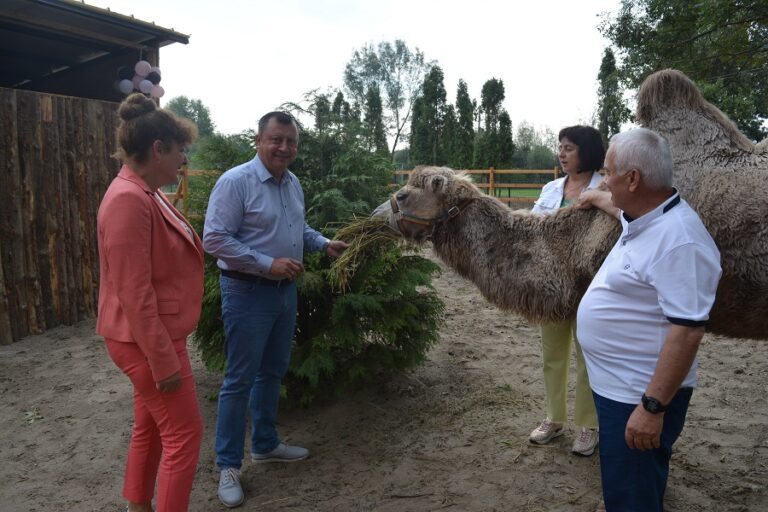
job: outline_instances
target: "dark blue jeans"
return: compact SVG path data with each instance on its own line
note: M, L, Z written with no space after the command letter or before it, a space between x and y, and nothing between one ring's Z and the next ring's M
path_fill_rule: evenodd
M599 448L603 494L607 512L662 512L664 495L668 477L672 447L682 431L693 388L681 388L670 403L664 415L660 448L646 451L630 449L626 443L624 436L628 419L638 404L628 404L614 401L593 393L599 422Z
M226 373L219 393L215 445L217 456L216 462L220 469L232 467L240 468L244 453L246 421L246 411L250 409L252 424L251 451L257 453L267 453L276 447L280 442L275 425L282 379L288 368L297 310L297 290L294 282L278 288L221 276L222 312L225 334Z

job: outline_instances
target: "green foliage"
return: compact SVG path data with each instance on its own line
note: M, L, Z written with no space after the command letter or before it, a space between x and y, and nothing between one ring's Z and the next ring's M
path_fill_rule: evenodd
M475 108L469 96L466 82L460 79L458 84L455 107L457 119L456 118L457 126L455 138L452 142L451 159L450 159L453 166L458 169L466 169L471 166L473 157L473 149L475 134L473 124Z
M389 151L387 145L386 134L384 126L382 104L379 88L377 84L371 84L368 89L364 109L363 129L364 131L363 138L369 150L385 156L389 156Z
M615 17L604 19L600 30L612 43L621 61L616 74L626 88L637 88L650 73L668 67L679 69L697 83L705 97L731 117L745 134L755 140L765 137L768 132L763 124L768 116L768 6L764 0L709 0L698 2L683 0L622 0L621 8Z
M412 163L416 165L423 164L442 165L446 163L443 137L444 119L446 111L446 92L443 82L443 73L441 68L435 65L431 67L422 84L421 93L415 103L411 126L410 146Z
M342 392L378 378L382 374L415 366L424 362L428 350L438 339L438 331L443 305L431 287L431 275L439 270L437 265L418 256L403 255L394 241L368 254L357 268L347 293L340 293L329 285L329 270L312 265L313 270L300 281L300 304L295 348L286 384L290 396L305 404L316 398Z
M500 168L506 167L511 164L514 151L514 145L512 141L512 132L511 119L502 105L505 95L503 80L493 78L485 82L482 89L480 109L484 120L484 129L478 132L475 139L474 156L474 167L479 168L487 168L491 167Z
M604 54L598 76L598 107L597 118L598 130L602 135L604 143L607 148L609 139L615 134L619 133L623 123L632 119L631 111L625 106L622 96L614 54L611 48L606 48Z
M515 139L515 152L512 165L516 168L529 169L544 169L553 168L558 162L554 148L558 145L555 134L548 130L541 132L535 129L535 127L526 121L522 121L518 126Z
M255 154L255 132L250 130L238 134L228 135L214 134L201 140L198 145L191 163L193 168L211 170L224 171L234 166L252 159Z
M199 136L202 138L213 135L215 131L215 126L211 118L210 111L200 100L187 98L186 96L178 96L168 101L164 108L173 112L177 115L191 120L195 123L198 129Z

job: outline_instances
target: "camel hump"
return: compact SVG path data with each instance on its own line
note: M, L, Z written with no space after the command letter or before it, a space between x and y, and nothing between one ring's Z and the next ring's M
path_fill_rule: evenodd
M706 105L710 106L692 80L680 71L673 69L664 69L648 76L642 83L637 96L637 110L636 114L639 122L643 125L647 125L654 118L659 110L673 106L695 109L702 109Z
M750 153L755 152L755 146L736 126L724 113L705 99L693 81L681 71L668 68L654 73L648 76L641 85L637 95L636 117L641 126L652 127L654 120L671 108L697 111L712 121L720 125L729 139L742 149Z

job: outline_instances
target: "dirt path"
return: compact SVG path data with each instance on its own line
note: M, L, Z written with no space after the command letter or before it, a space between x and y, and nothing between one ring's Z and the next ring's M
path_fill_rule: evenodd
M593 511L600 490L598 457L580 458L569 454L572 432L546 447L528 445L527 435L541 418L543 385L541 379L538 329L489 305L470 284L448 270L435 282L448 308L440 344L432 351L426 366L334 403L281 413L280 431L286 440L301 443L313 451L309 460L295 464L258 466L244 463L243 480L248 498L241 511L283 511ZM131 396L128 382L111 363L91 322L59 328L0 349L0 511L123 511L120 495L124 460L131 421ZM694 395L686 429L676 447L667 501L668 511L768 511L768 343L707 336L701 351L700 388ZM223 510L215 496L218 475L212 460L215 404L207 398L217 392L219 377L206 372L194 361L206 432L190 511Z

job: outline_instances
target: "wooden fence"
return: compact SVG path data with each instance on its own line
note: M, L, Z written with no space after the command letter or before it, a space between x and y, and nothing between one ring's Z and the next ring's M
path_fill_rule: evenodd
M480 176L480 182L476 182L475 185L484 190L487 194L495 197L505 203L534 203L539 195L535 197L516 195L514 191L541 189L545 183L509 182L500 180L500 177L513 176L544 175L548 175L548 180L559 178L559 169L556 167L551 170L528 170L524 169L504 170L497 170L493 168L485 170L465 170L464 172L474 176ZM393 186L400 186L398 176L409 176L412 170L394 171L395 179Z
M190 170L186 164L181 169L178 183L174 192L166 193L166 195L170 202L183 213L185 217L189 218L189 180L190 176L197 176L209 174L218 174L218 171L206 170Z
M71 324L96 314L98 295L98 258L96 232L96 216L99 203L108 185L119 169L118 161L110 157L116 151L115 132L118 120L116 103L0 88L0 293L0 344L7 344L26 336L63 324Z

